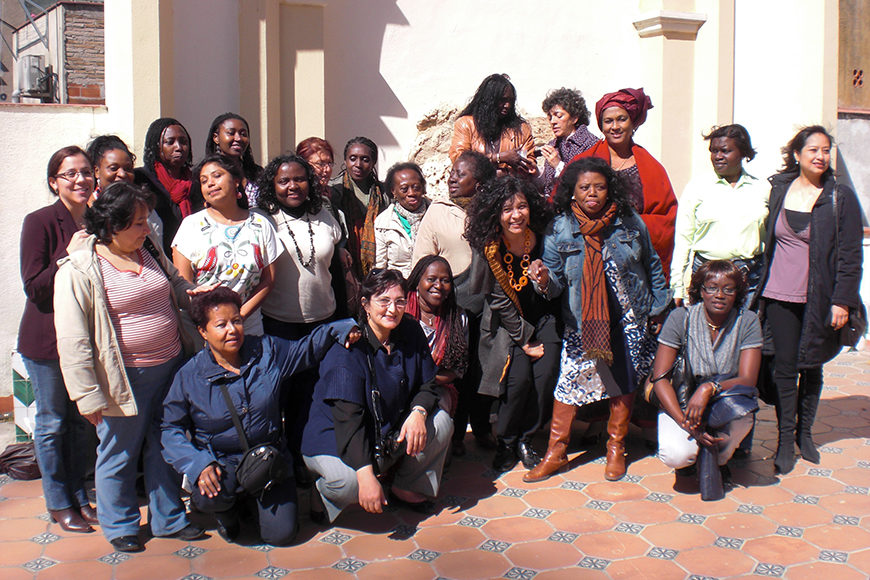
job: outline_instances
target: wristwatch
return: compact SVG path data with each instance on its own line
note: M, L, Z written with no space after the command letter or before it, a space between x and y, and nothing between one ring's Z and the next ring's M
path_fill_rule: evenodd
M417 412L421 414L422 415L424 419L426 419L428 415L427 411L422 407L420 406L416 406L411 410Z

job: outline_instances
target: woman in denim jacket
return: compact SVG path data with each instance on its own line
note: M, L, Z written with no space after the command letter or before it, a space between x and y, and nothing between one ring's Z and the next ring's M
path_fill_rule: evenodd
M529 272L540 293L549 298L562 295L562 315L565 328L559 380L556 387L550 438L546 456L539 465L524 476L524 482L542 481L568 465L566 451L576 407L604 399L610 402L605 479L615 481L625 476L625 440L635 390L648 373L655 353L655 342L649 327L657 326L670 299L660 260L652 246L646 226L632 208L630 201L616 175L607 163L596 158L584 158L573 163L565 170L555 197L557 216L546 235L542 260L534 261Z

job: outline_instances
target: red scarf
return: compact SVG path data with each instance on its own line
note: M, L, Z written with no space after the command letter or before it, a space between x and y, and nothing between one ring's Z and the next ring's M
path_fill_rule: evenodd
M179 208L183 217L189 216L192 212L192 208L189 197L192 184L191 173L190 169L186 167L182 170L182 179L177 179L171 176L162 163L156 161L154 165L155 174L160 182L169 193L172 200Z

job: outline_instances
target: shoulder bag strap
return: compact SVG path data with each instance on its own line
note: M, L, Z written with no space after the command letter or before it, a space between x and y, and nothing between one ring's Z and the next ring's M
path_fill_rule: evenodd
M232 421L243 446L243 451L246 452L249 450L249 445L246 437L238 414L232 401L226 386L222 382L217 386L219 386L227 407L230 413Z
M837 268L839 268L839 251L840 247L839 240L839 220L838 203L839 183L835 184L835 185L832 197L833 210L835 223L835 240L836 248L835 246Z

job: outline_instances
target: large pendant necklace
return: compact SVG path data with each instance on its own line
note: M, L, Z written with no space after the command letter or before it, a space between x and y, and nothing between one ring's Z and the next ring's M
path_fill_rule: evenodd
M312 270L312 273L316 267L315 262L315 251L313 229L312 225L307 213L305 215L305 221L307 222L310 241L310 256L306 263L304 259L301 250L294 233L287 223L286 215L284 216L285 222L288 225L287 230L294 244L296 253L300 264L303 268Z
M508 248L503 258L508 276L508 282L513 289L518 292L522 290L528 283L528 270L530 263L531 239L531 231L527 228L525 232L523 255L520 262L521 274L517 281L514 280L514 274L512 266L514 257ZM505 240L505 246L507 249L507 243Z

